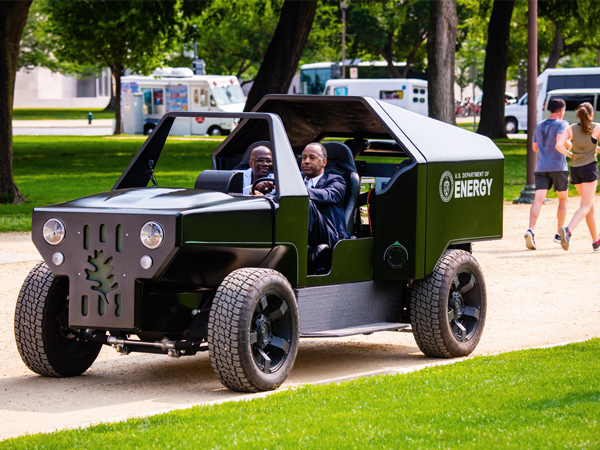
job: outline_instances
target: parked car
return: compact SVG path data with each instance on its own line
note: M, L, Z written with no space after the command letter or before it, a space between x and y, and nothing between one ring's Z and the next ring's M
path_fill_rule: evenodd
M510 104L505 106L505 129L507 133L516 133L520 131L527 131L527 101L528 95L524 94L516 103Z
M483 272L472 254L472 242L502 238L503 155L490 139L368 97L269 95L249 113L201 112L203 117L241 119L240 123L212 154L212 169L176 186L161 186L161 163L171 149L167 141L174 122L195 117L199 113L167 112L117 181L112 190L60 204L33 209L32 239L44 259L30 272L20 292L15 309L15 343L24 362L33 371L44 376L67 377L82 374L91 366L103 345L113 346L118 353L149 352L181 357L207 350L216 375L228 389L253 392L274 389L282 384L292 368L301 337L329 338L409 328L424 355L445 358L469 355L477 346L484 328L488 305ZM344 205L346 228L353 238L338 241L327 260L310 262L307 254L309 199L297 162L304 146L321 141L328 151L328 169L346 178ZM242 171L248 164L250 150L257 142L272 146L276 196L242 195ZM193 167L197 160L191 153L187 166Z

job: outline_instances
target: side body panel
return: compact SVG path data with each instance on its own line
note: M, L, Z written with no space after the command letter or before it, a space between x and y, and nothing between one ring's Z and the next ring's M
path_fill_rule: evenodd
M426 166L421 164L415 164L407 170L398 172L385 188L375 195L374 203L371 207L374 212L374 230L375 242L373 268L375 280L393 280L419 278L423 277L425 245L426 209Z
M502 238L504 161L500 159L484 161L432 163L427 165L427 197L426 201L427 215L425 267L424 268L425 275L430 273L445 249L452 243L462 243L483 240Z

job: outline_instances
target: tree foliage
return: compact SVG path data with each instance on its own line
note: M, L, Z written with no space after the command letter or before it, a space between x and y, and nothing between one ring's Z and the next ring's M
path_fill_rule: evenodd
M277 24L281 10L283 0L270 0L250 2L238 2L227 0L214 0L206 3L202 11L186 11L186 28L183 49L189 56L193 48L193 43L196 42L198 57L205 60L207 73L228 75L233 74L240 78L255 78Z
M350 4L349 13L349 32L354 35L351 47L350 53L359 57L363 55L376 55L388 62L388 71L390 76L400 78L406 78L411 66L418 70L425 70L426 51L423 45L427 37L429 18L429 3L421 0L408 0L401 2L396 1L374 2L358 1ZM392 62L406 62L405 70L401 71L393 66Z
M110 67L115 88L116 112L115 134L121 134L120 93L120 77L126 67L136 72L147 73L163 63L175 40L180 25L179 3L174 1L146 0L121 1L103 0L47 0L44 12L48 18L44 29L56 38L57 42L53 55L58 61L67 62L76 68L94 67L100 70L104 67Z

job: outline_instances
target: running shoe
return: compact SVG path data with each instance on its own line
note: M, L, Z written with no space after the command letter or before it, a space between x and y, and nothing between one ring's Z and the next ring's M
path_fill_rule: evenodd
M556 233L554 237L554 242L558 244L562 243L561 242L560 234L558 233Z
M595 252L600 251L600 239L596 240L598 241L592 243L593 251Z
M538 248L537 247L534 240L534 234L532 229L528 229L525 234L524 236L527 248L532 250L536 250Z
M562 248L566 251L569 250L569 245L570 241L571 233L568 228L569 227L561 227L559 231L560 236L561 240L561 244Z

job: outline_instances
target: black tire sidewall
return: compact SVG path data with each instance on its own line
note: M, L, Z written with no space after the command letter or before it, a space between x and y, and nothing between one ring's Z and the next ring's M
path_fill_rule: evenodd
M224 279L216 293L210 312L208 332L209 356L215 373L224 386L236 391L245 392L256 392L276 389L284 382L292 368L297 354L299 341L299 314L295 295L287 279L280 272L270 269L245 268L234 271ZM257 365L254 359L250 339L253 315L259 301L266 292L277 291L286 301L291 320L291 333L288 353L282 365L272 373L264 373Z
M467 251L451 249L445 251L431 274L423 279L414 282L410 292L411 300L410 312L413 334L418 345L425 355L432 357L459 357L469 355L477 346L481 337L485 323L487 303L485 283L481 269L473 256ZM477 280L477 289L479 289L480 314L476 329L470 339L466 342L458 341L451 330L448 313L449 299L452 283L459 272L464 269L471 271Z
M291 370L295 360L299 339L298 310L293 291L283 276L278 274L273 274L260 280L255 287L254 295L248 297L242 308L242 312L238 337L242 351L240 356L246 373L251 382L261 391L275 389L283 383ZM253 314L258 302L264 294L271 291L277 291L284 297L289 309L293 328L289 351L283 365L274 372L269 374L265 373L257 366L253 356L250 340L250 334Z
M15 311L15 338L19 352L24 363L33 371L41 375L55 377L67 377L79 375L87 370L95 360L102 346L101 344L82 339L78 340L74 338L67 342L62 336L59 321L60 314L68 314L67 306L69 285L67 278L55 277L45 263L40 263L32 270L22 286Z
M481 337L485 323L487 301L486 300L486 290L482 272L479 265L469 252L460 251L448 266L443 276L443 282L438 301L441 314L440 327L443 339L447 346L450 353L454 356L466 356L473 352L477 346ZM459 272L465 268L473 273L477 280L477 289L479 290L481 306L480 315L475 332L471 338L466 342L462 342L458 341L452 332L448 318L448 306L451 287L453 281Z

